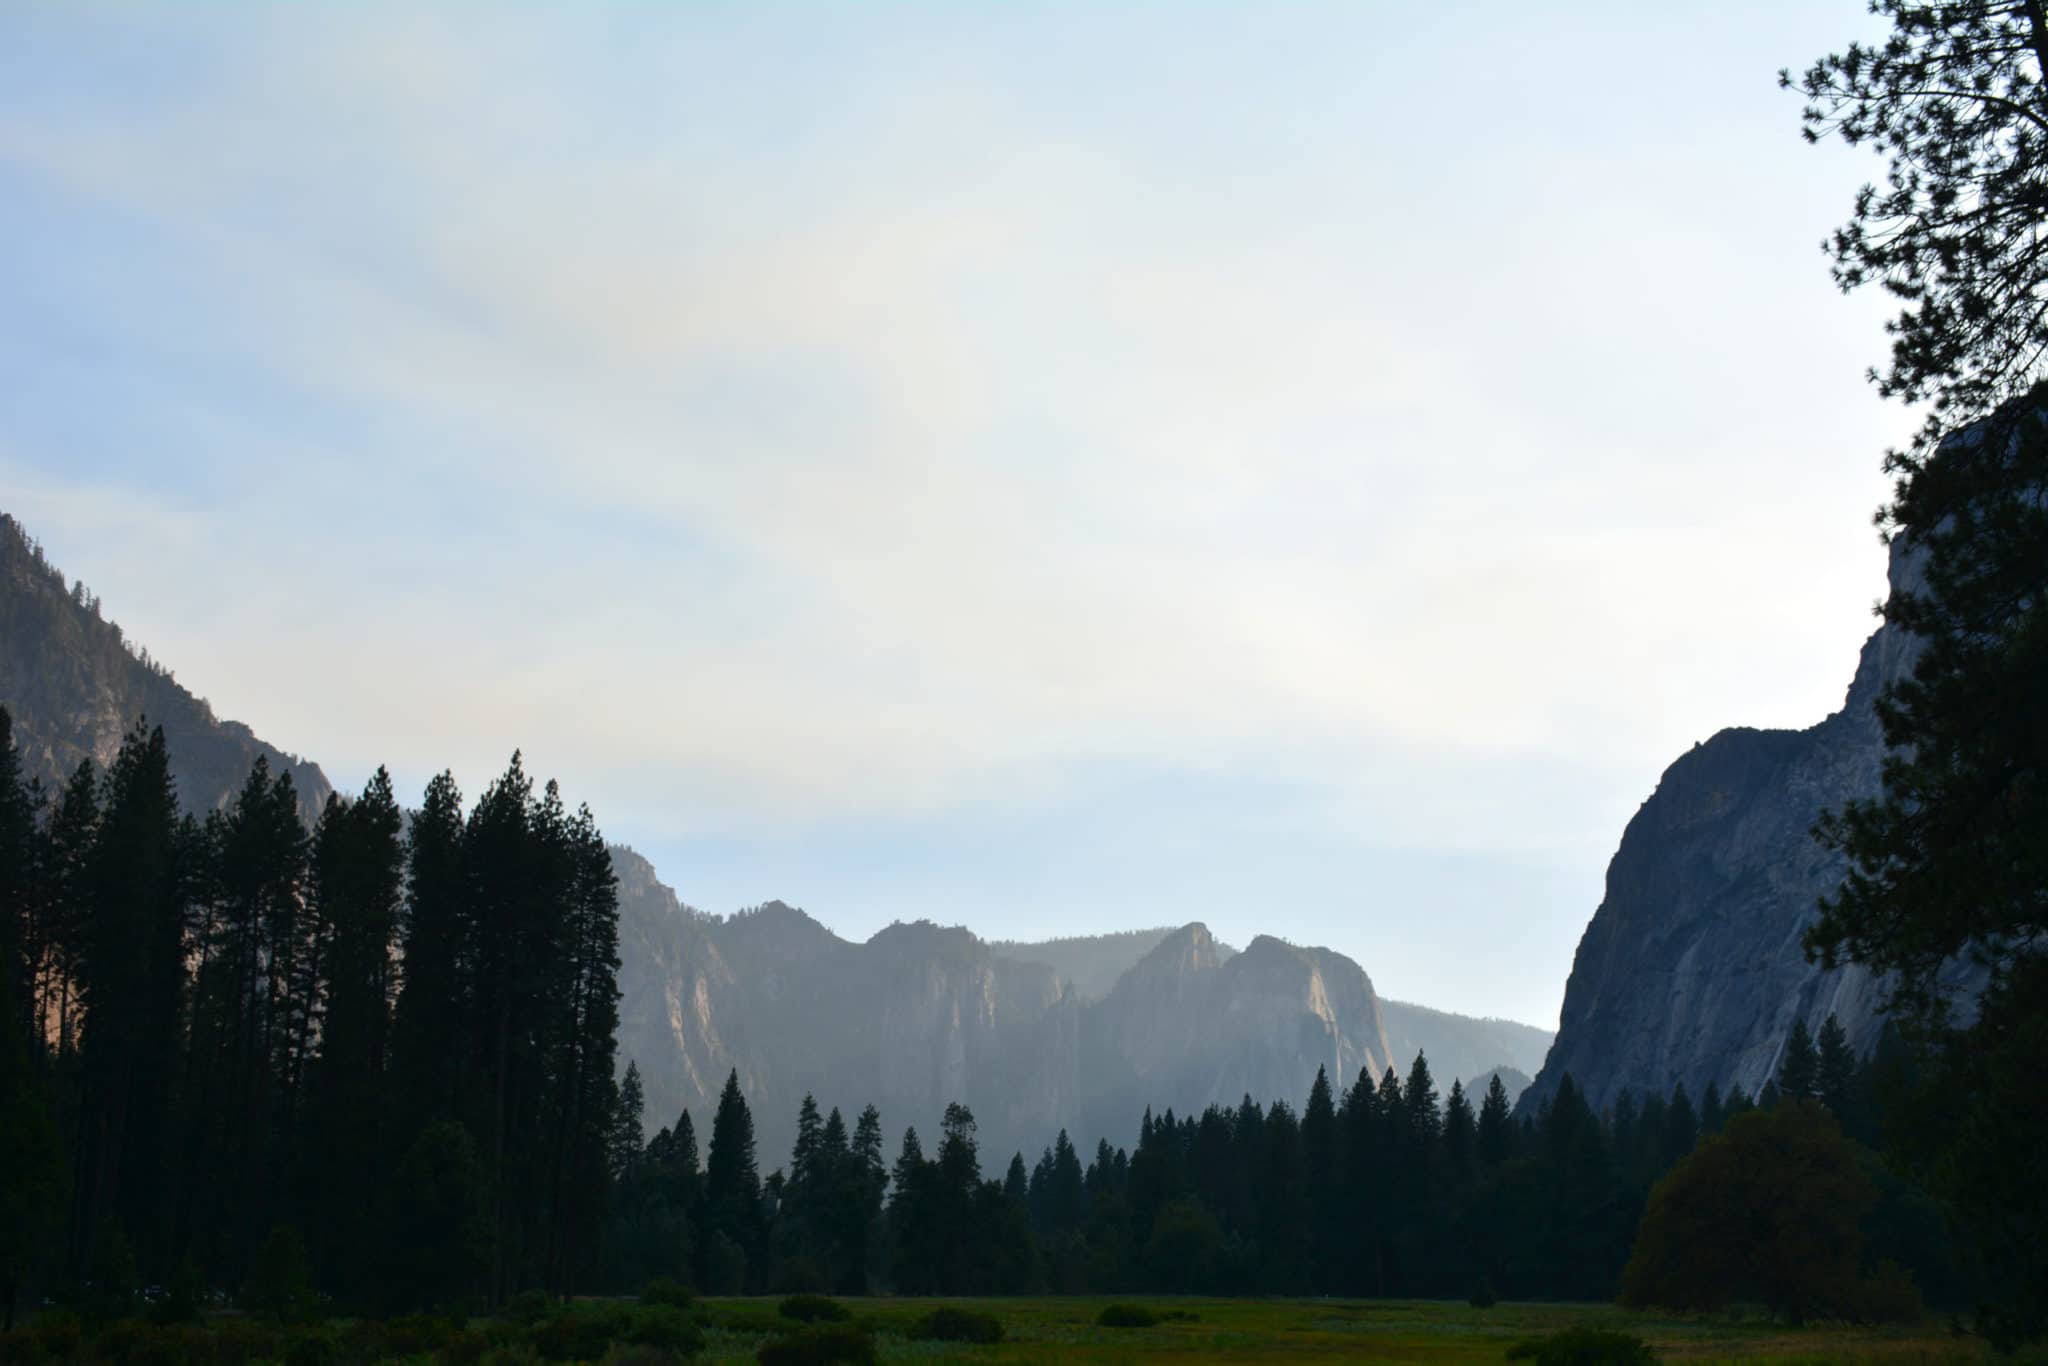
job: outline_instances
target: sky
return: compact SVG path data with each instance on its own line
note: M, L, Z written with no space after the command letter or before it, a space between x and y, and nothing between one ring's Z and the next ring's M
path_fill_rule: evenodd
M7 6L0 14L0 501L184 684L353 790L383 763L412 797L443 767L474 795L520 750L694 905L720 913L779 897L852 938L916 917L1024 939L1202 920L1230 943L1266 933L1351 954L1385 996L1550 1026L1620 831L1672 760L1726 725L1805 727L1839 707L1884 580L1879 458L1915 424L1862 378L1884 355L1883 299L1837 292L1818 246L1880 161L1799 138L1798 102L1775 78L1870 30L1860 0L1397 4Z

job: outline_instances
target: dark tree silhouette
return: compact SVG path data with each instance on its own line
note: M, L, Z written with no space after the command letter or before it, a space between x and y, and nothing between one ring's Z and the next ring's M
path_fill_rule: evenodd
M1871 9L1892 22L1887 39L1821 58L1799 77L1781 71L1780 82L1807 97L1803 132L1810 142L1837 135L1852 145L1870 145L1889 161L1886 185L1859 191L1851 220L1825 243L1837 282L1845 291L1876 283L1903 301L1888 329L1893 340L1890 365L1872 376L1883 394L1912 402L1929 400L1931 411L1922 453L1941 432L1987 414L2040 379L2048 337L2048 255L2042 251L2042 224L2048 221L2048 23L2042 0L1872 0ZM1916 463L1902 459L1899 467L1910 476Z

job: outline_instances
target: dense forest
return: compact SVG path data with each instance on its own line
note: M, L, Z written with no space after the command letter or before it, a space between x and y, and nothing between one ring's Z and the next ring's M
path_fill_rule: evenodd
M537 792L518 759L466 810L452 777L436 777L408 819L381 769L356 800L330 799L309 832L290 778L259 758L234 800L202 819L178 809L163 732L138 721L104 772L86 761L56 793L24 781L7 713L0 709L0 1113L7 1180L0 1204L0 1296L10 1309L30 1289L88 1298L123 1283L241 1288L260 1264L302 1256L319 1287L349 1303L381 1309L589 1284L601 1253L615 1097L617 904L608 852L588 809L570 812L554 783Z
M1674 1166L1757 1106L1816 1105L1871 1196L1855 1208L1864 1263L1897 1262L1942 1303L1964 1294L1935 1206L1876 1162L1878 1094L1905 1055L1855 1059L1832 1021L1816 1043L1799 1034L1766 1094L1632 1096L1596 1115L1569 1082L1535 1115L1516 1119L1497 1077L1483 1097L1440 1093L1426 1059L1339 1090L1319 1071L1298 1111L1288 1099L1144 1116L1128 1150L1099 1137L1087 1155L1063 1131L1036 1157L983 1158L970 1111L952 1105L929 1151L911 1129L887 1158L882 1118L871 1105L851 1122L805 1101L788 1163L764 1177L738 1076L729 1078L703 1148L689 1113L646 1139L637 1070L615 1083L617 908L609 855L588 810L570 813L553 783L537 792L518 759L469 807L444 773L407 815L381 770L354 801L333 797L308 831L289 778L259 760L228 807L201 820L177 809L162 732L138 723L104 773L86 764L56 793L26 782L0 710L0 875L6 958L7 1301L30 1291L91 1303L140 1284L253 1296L278 1264L304 1264L306 1283L337 1305L369 1313L500 1304L522 1292L628 1291L666 1280L715 1292L821 1291L942 1295L1114 1291L1591 1299L1615 1296L1650 1192Z
M1497 1078L1476 1106L1457 1082L1442 1096L1422 1056L1406 1076L1363 1077L1340 1096L1319 1071L1299 1112L1286 1100L1209 1108L1199 1116L1145 1113L1131 1149L1100 1140L1086 1159L1064 1131L1030 1164L1020 1153L984 1168L971 1112L951 1106L930 1155L913 1129L886 1166L880 1118L870 1106L852 1125L805 1102L788 1167L761 1179L737 1077L728 1080L701 1168L696 1127L687 1112L642 1146L625 1137L613 1159L621 1197L608 1249L608 1275L617 1289L667 1277L719 1292L818 1291L952 1295L1126 1292L1613 1299L1652 1189L1703 1144L1756 1110L1810 1109L1827 1133L1817 1168L1812 1150L1787 1154L1787 1179L1805 1180L1832 1162L1847 1185L1845 1229L1860 1273L1894 1262L1936 1303L1961 1304L1968 1292L1937 1205L1878 1161L1880 1096L1909 1066L1895 1045L1859 1062L1831 1018L1818 1041L1796 1033L1779 1076L1758 1098L1710 1087L1696 1104L1684 1091L1622 1100L1597 1116L1569 1083L1537 1115L1515 1118ZM637 1136L636 1085L630 1069L622 1091L622 1133ZM1851 1312L1883 1316L1903 1307L1857 1304Z

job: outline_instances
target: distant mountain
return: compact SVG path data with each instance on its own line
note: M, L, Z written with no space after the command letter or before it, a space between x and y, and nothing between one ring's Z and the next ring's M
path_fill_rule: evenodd
M1555 1037L1554 1032L1503 1019L1467 1017L1404 1002L1382 1001L1390 1047L1397 1060L1412 1060L1419 1052L1426 1055L1439 1088L1447 1092L1451 1081L1489 1072L1497 1066L1531 1076L1541 1067Z
M1046 965L999 952L963 928L894 924L861 944L841 940L804 913L777 902L723 919L686 908L632 850L613 850L621 880L622 1058L637 1062L648 1098L648 1125L669 1124L684 1106L702 1126L729 1071L736 1069L754 1112L764 1165L782 1161L804 1093L851 1115L868 1102L879 1106L893 1146L907 1124L929 1138L947 1102L959 1099L975 1112L987 1160L1038 1150L1063 1126L1084 1146L1102 1135L1126 1144L1144 1106L1190 1112L1245 1096L1301 1103L1319 1066L1340 1086L1389 1063L1378 1000L1364 971L1344 956L1262 937L1234 955L1197 924L1156 936L1101 1000L1087 1000Z
M1073 936L1034 941L993 940L988 946L997 956L1048 966L1086 1001L1099 1000L1109 994L1123 974L1168 937L1178 932L1176 927L1167 926L1086 936ZM1217 950L1226 959L1237 951L1218 941Z
M1463 1087L1476 1110L1490 1088L1492 1077L1499 1076L1510 1106L1514 1106L1533 1081L1530 1075L1512 1067L1497 1067L1463 1079Z
M881 1109L892 1149L907 1124L932 1141L946 1103L964 1101L978 1117L985 1161L992 1167L1016 1149L1035 1154L1063 1126L1084 1146L1103 1136L1127 1145L1146 1105L1186 1113L1244 1097L1302 1103L1318 1066L1340 1087L1406 1062L1408 1046L1428 1047L1442 1077L1455 1075L1459 1030L1497 1033L1499 1024L1410 1009L1397 1033L1362 967L1341 954L1261 936L1237 953L1199 924L1077 939L989 945L961 927L896 923L860 944L842 940L802 911L776 902L724 918L686 907L636 852L615 846L612 860L620 881L620 1065L636 1061L645 1081L648 1127L667 1124L687 1105L705 1137L718 1091L734 1069L754 1109L761 1162L771 1168L785 1161L803 1094L853 1115L870 1102ZM294 778L309 823L332 791L320 769L223 720L126 637L82 586L70 586L13 519L0 514L0 704L10 708L30 772L56 784L86 757L104 764L139 715L164 726L183 805L204 812L228 802L259 755Z
M1388 1056L1404 1074L1418 1053L1426 1054L1441 1087L1447 1088L1450 1081L1503 1065L1531 1074L1541 1067L1555 1032L1503 1019L1471 1017L1381 998ZM1157 928L1092 936L1068 937L1035 942L995 941L988 946L996 955L1049 966L1086 1000L1098 1000L1108 995L1122 976L1176 930ZM1236 951L1219 942L1216 951L1227 961Z
M217 718L208 703L177 684L170 671L125 637L120 627L102 617L98 602L82 584L71 585L14 518L0 512L0 703L9 709L28 772L52 786L66 780L84 758L102 766L112 759L124 735L142 715L165 731L182 806L198 813L220 807L238 790L259 754L267 757L274 771L290 772L308 821L316 817L332 788L318 767L259 740L245 725Z
M1558 1039L1523 1104L1541 1104L1567 1071L1595 1106L1609 1105L1623 1090L1667 1092L1682 1081L1696 1099L1710 1082L1754 1092L1776 1073L1786 1039L1797 1020L1815 1032L1828 1014L1835 1013L1859 1052L1873 1048L1881 1028L1878 982L1859 966L1825 972L1805 959L1800 937L1817 915L1817 899L1840 885L1847 864L1810 837L1821 812L1879 792L1884 746L1874 704L1884 685L1911 672L1916 644L1888 624L1867 639L1843 709L1804 731L1725 729L1674 762L1626 828L1607 874L1605 896L1582 937L1564 998ZM1912 583L1921 570L1902 542L1894 542L1889 570L1893 592ZM1974 995L1982 975L1963 968L1951 977L1958 995Z

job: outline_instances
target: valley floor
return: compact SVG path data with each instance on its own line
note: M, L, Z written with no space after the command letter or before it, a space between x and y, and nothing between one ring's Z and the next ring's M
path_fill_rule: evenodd
M1661 1361L1705 1363L1976 1362L1992 1357L1981 1339L1957 1336L1937 1317L1916 1328L1789 1327L1760 1318L1678 1318L1631 1312L1610 1305L1500 1304L1486 1310L1446 1301L1260 1300L1153 1297L1052 1297L978 1300L846 1300L856 1320L873 1325L883 1362L1110 1363L1153 1361L1248 1363L1288 1362L1498 1363L1514 1343L1583 1323L1632 1333L1647 1340ZM1005 1342L980 1348L907 1340L901 1330L943 1302L993 1314L1004 1324ZM747 1330L754 1305L764 1328L775 1313L775 1300L710 1300L714 1329L704 1361L750 1363L765 1336ZM1143 1329L1100 1328L1095 1319L1105 1305L1122 1302L1196 1315Z

